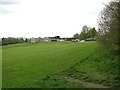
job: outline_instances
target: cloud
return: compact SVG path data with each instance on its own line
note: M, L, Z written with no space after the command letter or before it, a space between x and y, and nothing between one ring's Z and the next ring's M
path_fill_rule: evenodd
M22 0L0 0L0 14L7 14L13 12L15 12L10 8L12 7L17 4L17 5L21 3Z
M5 12L4 13L8 11L14 11L15 13L2 14L0 14L0 23L1 27L0 36L12 36L19 37L17 36L30 37L39 37L59 35L63 37L70 37L75 33L80 33L82 26L85 25L92 27L97 27L97 23L96 20L98 13L102 10L104 6L102 3L106 3L110 0L24 0L24 2L19 4L13 4L5 5L1 5L2 9L1 13Z
M0 13L5 14L11 13L12 12L3 8L0 8Z
M12 4L16 4L20 3L20 0L0 0L0 5L5 5Z

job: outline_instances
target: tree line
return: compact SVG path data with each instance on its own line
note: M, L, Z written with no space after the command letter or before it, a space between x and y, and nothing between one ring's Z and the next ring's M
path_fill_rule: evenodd
M85 40L89 38L91 38L96 39L96 40L99 44L101 46L104 48L105 48L111 51L117 51L117 54L120 54L119 45L120 47L120 1L118 0L113 0L111 1L107 4L105 5L103 10L100 13L97 20L98 24L98 28L97 31L94 27L92 28L87 27L86 25L82 27L82 29L79 35L78 33L74 34L75 39L76 38L79 38L81 40Z
M5 38L4 37L1 39L2 43L1 41L0 45L3 45L14 44L27 42L28 41L27 37L26 39L21 38L23 37L19 38L15 38L11 37Z
M92 28L87 26L88 25L84 25L82 28L81 32L80 33L79 35L78 33L74 34L75 39L76 38L79 38L81 40L87 40L88 39L95 40L95 37L97 32L95 27Z

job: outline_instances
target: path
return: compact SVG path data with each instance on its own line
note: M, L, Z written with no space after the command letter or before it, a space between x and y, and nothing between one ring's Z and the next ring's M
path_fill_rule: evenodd
M61 76L59 77L62 79L64 79L69 82L82 84L84 86L82 87L89 88L109 88L109 87L101 85L102 84L97 84L89 82L87 82L77 79L71 77Z

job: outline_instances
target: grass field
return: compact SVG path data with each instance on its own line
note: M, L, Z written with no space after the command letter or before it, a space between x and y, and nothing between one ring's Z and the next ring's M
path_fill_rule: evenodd
M118 87L119 84L117 78L118 80L118 56L114 55L112 55L106 51L100 48L96 42L75 43L71 42L44 42L40 43L28 43L4 46L2 47L3 51L3 88L55 88L69 88L74 87L72 88L99 87L105 87Z

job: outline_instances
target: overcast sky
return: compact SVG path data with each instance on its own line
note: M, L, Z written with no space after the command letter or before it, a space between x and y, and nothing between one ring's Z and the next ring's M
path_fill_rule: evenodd
M76 33L80 33L82 26L86 25L90 27L96 27L97 29L97 20L98 15L103 8L104 7L103 3L107 3L111 0L0 0L0 37L37 37L54 36L58 35L62 37L71 37Z

